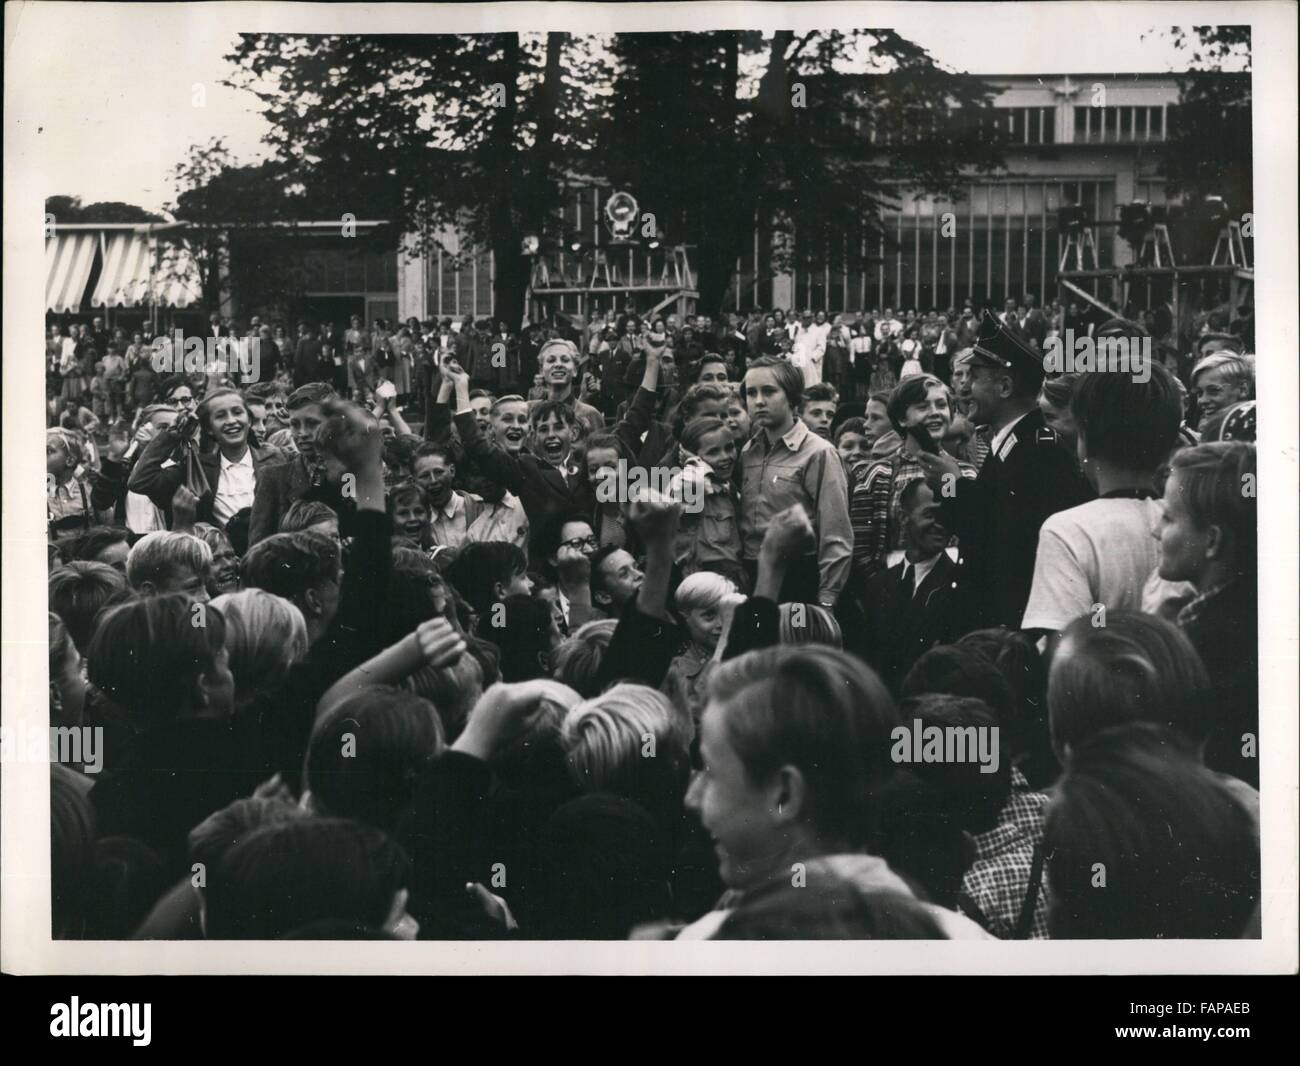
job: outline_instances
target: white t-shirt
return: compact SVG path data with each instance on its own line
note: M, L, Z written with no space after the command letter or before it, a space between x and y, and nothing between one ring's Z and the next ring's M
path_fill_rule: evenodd
M1103 604L1106 611L1141 610L1144 585L1158 562L1158 545L1155 535L1162 512L1161 500L1118 498L1095 500L1050 516L1041 527L1032 586L1021 628L1061 630L1078 617L1094 613L1094 605Z

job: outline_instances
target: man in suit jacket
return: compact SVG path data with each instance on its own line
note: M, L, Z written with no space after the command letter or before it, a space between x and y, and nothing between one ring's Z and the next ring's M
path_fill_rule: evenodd
M988 426L993 438L977 479L961 478L956 462L943 454L919 457L928 477L951 486L952 526L959 539L961 572L960 635L973 629L1000 626L1019 628L1031 588L1040 526L1050 515L1082 503L1085 497L1076 459L1045 422L1036 400L1044 375L1041 353L986 310L962 392L971 422Z
M230 330L222 324L220 313L214 311L209 316L209 325L207 329L207 336L213 338L218 338L225 337L230 335Z
M323 405L337 396L326 382L313 382L294 390L287 402L290 428L298 454L287 461L266 469L258 478L251 514L248 544L252 545L278 532L280 521L293 503L300 499L317 499L338 510L342 500L340 488L326 483L317 453L315 435L325 419Z
M293 368L293 378L296 388L312 382L328 381L333 375L333 366L324 364L322 360L322 342L312 326L306 322L299 326L300 333L295 350Z
M916 660L929 648L952 639L953 613L957 598L957 565L945 550L952 533L943 523L943 509L931 485L919 477L908 484L901 493L902 530L905 547L903 558L889 568L877 571L868 581L862 601L867 620L858 651L878 673L894 694ZM854 637L847 633L850 645Z

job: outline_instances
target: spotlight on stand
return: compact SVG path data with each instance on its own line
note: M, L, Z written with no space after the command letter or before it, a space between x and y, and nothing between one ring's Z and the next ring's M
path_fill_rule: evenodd
M580 253L582 249L582 242L575 240L570 243L569 250L574 254Z
M1058 209L1057 215L1058 223L1058 233L1063 236L1078 236L1086 221L1086 211L1078 205L1067 205Z
M1189 203L1182 213L1182 227L1192 251L1191 261L1197 263L1210 263L1215 245L1220 233L1227 225L1231 217L1229 206L1224 197L1214 194L1207 194Z
M1152 216L1151 207L1148 201L1136 200L1120 207L1119 234L1136 252L1140 250L1145 236L1152 224Z

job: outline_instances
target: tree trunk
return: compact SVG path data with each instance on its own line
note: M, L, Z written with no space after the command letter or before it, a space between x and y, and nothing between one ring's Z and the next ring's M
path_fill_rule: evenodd
M495 316L517 329L526 315L524 304L532 262L522 253L522 238L530 232L542 238L546 228L548 206L554 193L550 187L553 146L561 88L561 61L565 34L549 33L547 38L544 80L538 89L539 102L536 140L526 169L519 166L515 142L515 124L517 117L517 88L521 48L518 34L514 34L506 47L507 97L505 112L509 112L509 141L505 139L504 122L497 128L503 132L496 157L501 177L491 216L492 248L495 260L494 296Z
M749 236L747 222L753 215L752 197L736 147L738 135L738 32L730 31L723 34L723 73L719 141L726 146L721 158L735 160L738 165L720 176L715 185L716 197L700 221L701 243L697 251L699 310L714 317L721 311L734 274L736 261L743 256Z
M515 203L521 178L516 160L515 146L518 111L518 84L521 62L521 46L518 33L504 35L502 62L502 79L506 92L505 105L498 109L491 136L492 197L488 222L489 241L495 264L493 294L495 316L511 323L522 305L523 293L519 275L522 260L519 229L516 219Z

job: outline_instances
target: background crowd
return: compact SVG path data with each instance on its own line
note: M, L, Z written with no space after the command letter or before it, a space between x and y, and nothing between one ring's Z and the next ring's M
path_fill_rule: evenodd
M53 934L89 938L1117 938L1258 936L1259 884L1254 349L1252 318L1219 308L1181 337L1166 307L1119 320L1027 297L995 309L642 317L630 311L531 323L518 335L501 321L314 324L210 319L210 337L257 339L257 367L164 375L151 339L95 320L49 329L47 452L51 725L102 729L103 767L52 766ZM1063 332L1151 344L1151 374L1045 372L1045 347ZM997 758L908 758L897 728L993 738Z

